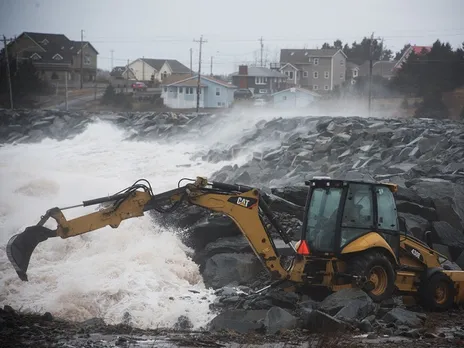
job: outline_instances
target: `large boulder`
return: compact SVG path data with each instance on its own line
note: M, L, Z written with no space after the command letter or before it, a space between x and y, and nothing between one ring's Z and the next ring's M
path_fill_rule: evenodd
M207 260L202 274L206 286L216 289L227 285L236 281L239 285L245 285L255 278L262 269L262 265L256 256L252 254L240 253L221 253L213 256Z
M449 181L441 180L420 180L411 187L423 200L432 200L437 213L437 220L448 222L453 227L460 231L464 231L464 185L457 184Z

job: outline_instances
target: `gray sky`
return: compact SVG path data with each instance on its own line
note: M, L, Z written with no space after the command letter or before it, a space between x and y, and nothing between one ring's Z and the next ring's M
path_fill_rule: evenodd
M262 36L264 40L264 54L268 61L277 61L279 48L315 48L327 41L331 43L337 39L350 43L358 41L374 32L376 36L384 38L385 45L396 53L406 43L421 45L430 45L437 39L450 42L453 47L460 46L464 39L464 0L300 0L232 0L164 0L0 0L0 34L12 37L26 31L61 33L75 40L80 40L80 30L85 29L84 39L90 41L99 52L99 68L111 69L111 50L114 50L113 66L122 65L139 57L177 59L189 67L190 57L189 49L193 49L194 71L198 68L199 44L192 41L202 35L207 42L203 46L202 71L210 72L210 60L213 55L213 73L232 73L240 63L253 63L259 57L260 45L258 39Z

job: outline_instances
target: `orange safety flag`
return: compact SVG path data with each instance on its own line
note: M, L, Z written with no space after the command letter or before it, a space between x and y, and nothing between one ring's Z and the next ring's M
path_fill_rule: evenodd
M309 248L307 244L306 240L301 240L297 249L297 253L301 254L302 255L309 255L310 253Z

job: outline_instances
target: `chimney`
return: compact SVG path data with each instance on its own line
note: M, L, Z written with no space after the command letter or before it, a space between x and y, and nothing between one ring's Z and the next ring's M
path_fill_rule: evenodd
M246 65L240 65L239 68L239 75L248 75L248 66Z
M245 89L248 88L248 66L246 65L240 65L239 68L239 86L237 86L241 89Z

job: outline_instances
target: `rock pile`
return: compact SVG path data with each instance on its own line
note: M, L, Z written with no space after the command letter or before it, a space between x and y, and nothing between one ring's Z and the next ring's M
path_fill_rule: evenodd
M282 333L289 330L306 330L312 333L334 333L342 334L345 332L369 334L370 338L389 336L401 336L413 338L438 337L434 332L436 328L426 327L428 316L434 315L424 313L418 308L406 307L400 298L396 298L377 304L363 291L358 289L346 289L333 293L320 302L314 301L305 296L300 297L294 293L279 291L273 291L260 295L247 294L250 290L245 287L237 288L230 288L226 287L217 291L218 298L212 307L223 309L209 324L207 328L213 331L233 330L243 334L254 332L259 332L271 335ZM454 337L459 338L462 331L456 330Z
M300 117L291 119L280 119L262 124L258 124L255 131L231 145L229 153L211 151L207 154L203 154L203 158L215 162L224 156L239 155L245 148L267 141L277 141L279 146L254 153L253 158L246 164L241 167L228 166L215 173L213 180L229 182L240 182L244 184L278 186L301 184L312 175L328 175L336 177L350 170L360 170L368 172L379 178L397 177L399 183L419 177L431 177L464 183L464 124L455 122L423 119L379 120L350 117Z
M26 143L37 142L47 138L61 140L72 138L83 132L90 123L101 121L110 122L128 132L127 140L156 140L165 139L170 136L185 133L185 127L189 127L190 131L199 130L202 126L210 121L210 115L205 113L197 114L178 114L170 112L157 113L153 112L129 112L113 113L109 112L93 113L82 111L71 112L50 110L10 110L0 109L0 144L11 143Z

